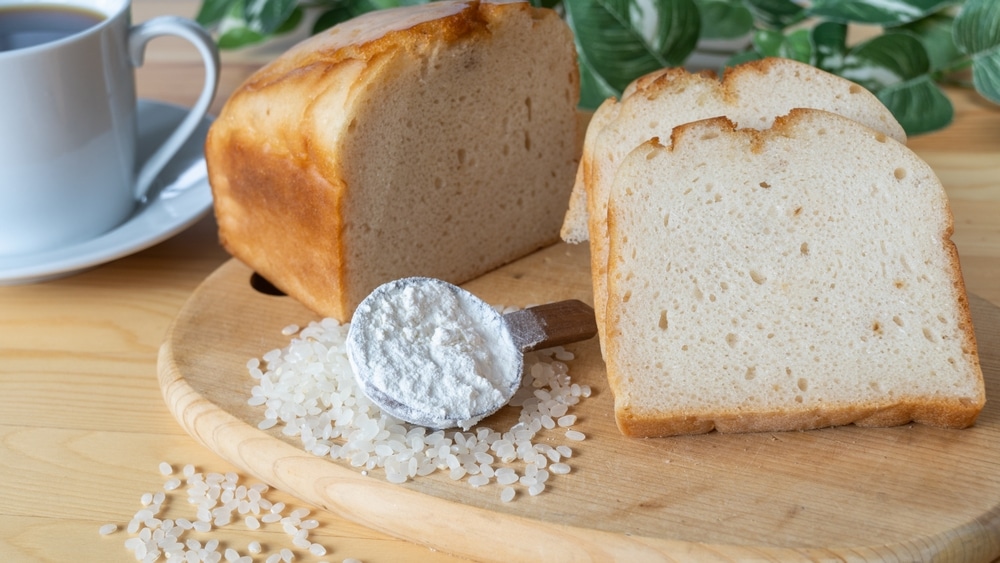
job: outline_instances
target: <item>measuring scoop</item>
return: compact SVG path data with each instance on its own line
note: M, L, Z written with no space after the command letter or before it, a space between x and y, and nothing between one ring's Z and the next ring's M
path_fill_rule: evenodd
M423 277L410 277L387 283L375 289L358 307L353 316L347 339L347 354L361 391L385 412L403 421L438 429L458 426L465 430L508 403L521 384L524 352L590 339L597 331L593 308L577 300L567 300L533 307L502 315L491 306L466 290L441 280Z

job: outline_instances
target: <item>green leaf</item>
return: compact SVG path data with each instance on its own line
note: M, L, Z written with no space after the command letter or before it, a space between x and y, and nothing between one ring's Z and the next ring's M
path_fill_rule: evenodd
M732 39L746 36L753 28L754 22L752 13L742 4L741 0L695 0L699 11L701 24L700 39Z
M847 25L834 22L822 22L811 29L810 39L812 46L813 59L812 64L820 69L835 73L839 72L843 65L847 50L846 42L847 36Z
M877 36L851 49L845 58L843 66L838 74L855 82L872 91L876 91L928 74L930 70L930 62L922 43L911 34L900 32L892 32Z
M697 44L700 25L698 10L692 0L653 0L646 2L631 0L565 0L566 16L577 37L578 45L596 75L601 77L611 88L620 91L637 77L663 67L681 65Z
M229 9L233 0L203 0L195 19L202 26L208 28L215 27L223 18Z
M220 49L232 49L263 41L267 36L250 27L245 16L245 0L233 0L223 18L219 21L218 28L219 37L217 42Z
M763 59L763 55L752 49L748 49L748 50L735 54L725 62L724 67L730 67L737 66L746 62Z
M745 4L755 19L765 28L775 30L783 29L801 21L806 17L806 11L804 7L791 0L743 0Z
M982 95L995 103L1000 104L1000 54L994 52L994 56L983 56L974 58L972 67L973 73L973 84L977 91Z
M753 34L752 43L755 51L764 57L777 57L784 39L784 35L780 31L766 30L758 30Z
M579 106L586 109L594 110L609 97L615 97L619 96L621 92L610 86L592 67L585 57L581 54L579 58L579 65L581 84L581 89Z
M939 12L926 17L909 23L899 28L915 35L923 44L930 59L932 71L939 71L948 69L964 57L954 41L953 29L955 17L945 12Z
M269 35L275 32L292 14L299 0L247 0L245 11L245 17L249 28L263 35Z
M822 18L843 23L856 22L890 27L905 24L922 18L950 4L954 4L956 0L815 0L808 10L810 16Z
M356 16L354 11L347 3L340 3L331 8L320 13L313 24L312 33L315 34L348 20Z
M267 37L255 31L245 27L233 27L221 33L218 39L218 45L220 49L234 49L263 41Z
M954 27L955 41L959 48L972 57L973 84L978 92L996 103L1000 103L1000 3L995 0L968 0L956 18Z
M792 59L807 63L811 62L812 48L808 29L800 29L786 35L779 31L759 30L753 35L753 45L757 53L766 57L778 57Z
M894 115L909 136L937 130L950 124L954 115L953 105L928 75L923 75L913 80L898 83L875 92L876 95Z
M275 35L289 33L297 28L304 18L304 10L299 6L297 6L286 20L274 32Z
M955 19L954 25L955 43L966 53L974 55L978 53L995 50L1000 44L1000 3L995 0L968 0L964 5Z
M812 59L812 45L810 39L810 33L808 29L799 29L785 36L785 40L782 44L780 52L781 57L795 60L806 63L810 63Z

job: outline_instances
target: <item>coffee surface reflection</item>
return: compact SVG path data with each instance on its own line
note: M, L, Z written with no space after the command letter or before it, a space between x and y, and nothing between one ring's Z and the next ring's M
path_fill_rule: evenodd
M0 8L0 52L32 47L59 40L83 31L99 23L105 19L103 15L86 9L60 6L32 5Z

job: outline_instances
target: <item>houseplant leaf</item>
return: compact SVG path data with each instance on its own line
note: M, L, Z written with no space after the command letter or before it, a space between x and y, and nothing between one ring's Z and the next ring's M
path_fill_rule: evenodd
M875 37L851 49L844 58L844 63L837 73L858 83L870 90L887 106L910 136L938 129L951 122L953 115L952 105L931 78L931 62L922 44L914 35L902 32L890 32Z
M219 36L217 42L220 48L225 49L237 48L262 41L268 37L252 28L246 18L245 0L233 0L224 16L218 23L218 32Z
M847 28L846 24L831 22L823 22L812 28L810 35L813 55L813 63L816 67L829 72L837 73L843 65L847 50Z
M925 49L918 39L908 33L892 32L877 36L851 49L846 56L838 74L874 91L926 74L930 71L930 62Z
M810 63L812 56L812 46L810 42L809 29L800 29L786 35L780 31L760 30L753 35L753 45L756 52L764 57L778 57L796 60L801 62Z
M245 11L245 18L250 28L263 35L272 34L286 22L294 11L298 4L298 0L247 0Z
M950 101L933 81L930 76L925 74L915 79L898 83L881 89L875 93L901 124L908 135L915 135L940 129L952 123L954 110Z
M922 18L950 4L954 4L956 0L893 0L888 2L884 1L862 0L815 0L808 10L809 15L843 23L853 22L877 25L888 27L902 25Z
M1000 103L1000 3L995 0L968 0L962 8L955 20L954 31L955 42L962 51L972 57L973 82L978 92L995 103Z
M954 16L945 12L939 12L907 24L897 29L910 32L922 42L929 57L932 71L943 71L948 69L965 57L955 43L953 31Z
M744 0L745 4L762 28L774 30L781 30L803 20L806 16L805 8L792 0Z
M576 34L578 49L588 62L589 68L613 89L619 92L637 77L662 67L679 65L685 60L697 43L700 25L699 14L693 0L653 0L641 4L633 0L566 0L564 4L567 18Z
M695 3L699 10L701 26L700 33L700 39L733 39L743 37L752 31L754 24L753 16L747 7L739 0L696 0Z
M208 28L214 27L219 24L229 10L233 0L203 0L195 19L202 26Z

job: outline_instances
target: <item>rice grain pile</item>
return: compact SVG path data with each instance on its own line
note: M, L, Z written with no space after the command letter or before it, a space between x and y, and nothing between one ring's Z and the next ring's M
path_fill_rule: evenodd
M502 433L481 425L466 431L442 431L408 424L383 413L359 391L345 351L349 326L328 318L300 329L295 324L284 328L281 334L293 337L287 347L271 351L246 363L248 371L257 383L252 389L249 405L262 407L265 415L257 427L263 430L279 427L284 435L299 437L305 450L319 456L345 461L365 473L379 468L390 483L401 483L444 470L452 480L465 480L470 486L481 487L494 483L500 486L499 497L504 503L517 499L517 487L532 497L544 491L551 476L569 474L572 450L566 443L555 446L539 440L544 432L562 433L568 442L584 440L584 434L571 428L578 422L570 409L592 393L588 386L572 383L566 362L574 356L561 347L526 354L523 385L508 404L521 409L518 422Z
M174 469L168 462L160 462L159 471L166 479L162 491L145 493L140 496L140 508L127 524L125 530L131 536L123 543L138 561L153 563L162 559L169 563L225 562L232 563L252 563L257 560L266 563L290 563L299 555L323 556L327 554L326 547L309 539L309 534L319 526L318 520L308 518L310 510L299 508L286 512L286 504L267 499L268 486L262 483L244 484L236 473L201 473L189 464L183 467L181 475L186 486L186 500L195 513L190 517L166 518L163 514L175 495L180 495L181 477L174 476ZM223 544L211 535L214 530L231 525L241 525L252 532L270 526L282 530L289 538L290 547L273 546L270 554L262 554L264 548L258 540L250 542L240 550L235 546ZM109 523L100 527L98 533L104 537L119 531L117 524ZM360 562L353 558L342 561Z

